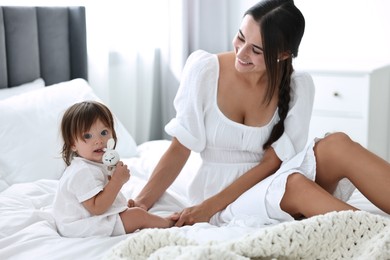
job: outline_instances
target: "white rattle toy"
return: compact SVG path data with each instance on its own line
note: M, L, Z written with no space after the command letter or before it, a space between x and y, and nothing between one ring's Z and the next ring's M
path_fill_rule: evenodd
M103 155L102 160L103 164L107 166L108 170L111 172L115 167L115 166L120 159L119 153L118 152L114 150L115 142L113 138L110 138L107 142L107 148L104 148L105 153Z

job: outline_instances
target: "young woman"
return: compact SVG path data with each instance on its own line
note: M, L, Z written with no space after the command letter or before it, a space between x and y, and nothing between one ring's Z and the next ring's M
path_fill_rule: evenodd
M256 4L245 13L240 27L233 41L234 51L215 55L202 51L196 51L187 60L178 92L174 102L177 113L164 129L173 137L171 145L159 162L148 182L132 204L148 210L177 177L192 151L200 153L203 163L191 184L189 192L192 205L171 216L178 226L207 221L216 225L224 225L235 220L252 225L265 225L324 213L336 210L357 210L344 202L350 197L355 186L371 201L386 212L390 213L390 164L371 153L341 133L335 133L321 139L316 139L306 145L314 95L314 88L311 76L293 71L292 61L298 54L298 50L304 31L305 19L292 0L265 0Z
M138 229L153 227L169 227L173 225L173 220L153 215L140 208L128 208L126 199L120 191L122 187L130 178L130 173L124 162L118 161L111 177L107 168L102 162L102 157L107 146L107 141L111 138L117 141L113 117L109 109L101 103L93 101L86 101L72 105L66 110L61 123L61 131L64 142L62 153L64 161L68 165L60 181L53 208L57 226L61 235L68 237L83 237L100 235L113 236L132 232Z

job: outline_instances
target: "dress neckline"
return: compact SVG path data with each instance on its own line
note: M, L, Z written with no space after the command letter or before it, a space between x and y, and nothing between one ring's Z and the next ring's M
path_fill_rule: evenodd
M213 100L214 100L213 105L214 105L216 110L222 119L229 124L237 126L242 128L259 130L265 128L269 127L276 119L278 116L278 109L277 107L271 119L265 125L257 126L252 126L246 125L242 123L237 122L227 117L220 109L218 105L218 90L219 86L218 84L220 73L220 67L219 60L217 54L212 54L214 58L214 62L216 63L215 68L216 66L216 74L214 91Z

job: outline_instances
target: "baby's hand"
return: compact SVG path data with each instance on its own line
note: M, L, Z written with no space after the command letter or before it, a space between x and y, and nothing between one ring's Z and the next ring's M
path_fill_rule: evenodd
M111 180L113 180L117 181L121 183L122 186L124 184L129 180L130 176L130 171L126 165L121 161L119 161L116 165L116 166L111 177Z

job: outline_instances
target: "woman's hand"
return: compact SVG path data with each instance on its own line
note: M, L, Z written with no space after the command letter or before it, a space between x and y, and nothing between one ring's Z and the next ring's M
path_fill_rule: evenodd
M201 205L198 205L186 208L182 211L179 213L175 213L170 216L170 219L176 222L175 226L180 227L186 225L192 225L196 223L203 222L209 222L209 221L213 214L212 214L204 204L199 204Z

